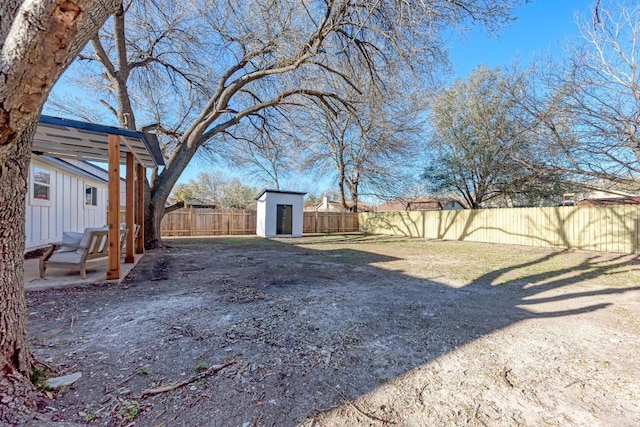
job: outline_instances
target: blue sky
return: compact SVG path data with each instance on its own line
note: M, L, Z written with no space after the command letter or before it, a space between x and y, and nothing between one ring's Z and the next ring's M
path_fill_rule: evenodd
M491 67L508 65L517 59L523 64L529 63L537 55L553 54L554 56L563 54L562 44L565 39L570 38L576 39L579 35L575 17L576 13L589 17L593 2L588 0L533 0L532 2L516 8L514 14L518 19L501 30L496 36L488 37L486 31L479 29L474 29L466 33L462 40L459 38L451 40L450 57L456 76L464 78L478 65L485 64Z

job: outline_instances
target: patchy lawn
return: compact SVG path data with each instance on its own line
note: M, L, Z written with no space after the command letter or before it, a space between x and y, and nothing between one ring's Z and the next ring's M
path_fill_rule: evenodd
M58 393L43 411L55 419L104 425L168 426L278 426L461 425L514 426L525 425L640 426L640 264L635 256L455 242L438 242L385 236L337 235L292 239L224 238L167 240L170 247L149 252L124 283L28 293L32 349L41 360L59 366L61 374L82 372L82 379Z

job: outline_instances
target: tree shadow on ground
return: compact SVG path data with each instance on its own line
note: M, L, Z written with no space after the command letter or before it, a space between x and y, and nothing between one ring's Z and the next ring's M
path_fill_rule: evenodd
M291 426L311 420L326 409L357 398L476 339L528 319L572 316L602 310L611 304L594 298L630 292L640 287L577 288L574 284L636 266L627 256L601 263L596 255L585 257L580 263L508 278L516 270L525 270L563 256L563 252L541 252L539 257L501 269L490 270L471 282L457 287L417 277L393 269L401 257L379 252L385 243L398 242L397 237L332 236L298 240L234 239L188 240L172 243L173 248L150 251L123 285L29 294L30 309L39 314L31 320L31 333L37 355L66 367L87 373L71 393L61 396L53 405L101 408L117 397L101 392L105 388L113 390L127 374L141 368L155 375L128 378L127 392L117 398L140 403L137 425L245 425ZM238 361L233 368L215 378L144 401L135 397L143 388L181 379L200 362L215 363L231 359ZM383 414L364 414L373 423L385 423ZM94 418L103 422L108 410L101 410ZM69 419L78 421L77 411L68 411ZM70 317L74 328L67 328Z

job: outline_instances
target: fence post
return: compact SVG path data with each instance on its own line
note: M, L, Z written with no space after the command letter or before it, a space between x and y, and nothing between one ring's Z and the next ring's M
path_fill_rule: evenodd
M639 206L636 210L636 217L634 222L635 228L634 233L635 231L635 248L633 248L633 253L637 253L639 252L640 244L640 208Z
M193 206L190 206L189 215L189 236L193 236L193 231L195 227L195 223L194 210Z

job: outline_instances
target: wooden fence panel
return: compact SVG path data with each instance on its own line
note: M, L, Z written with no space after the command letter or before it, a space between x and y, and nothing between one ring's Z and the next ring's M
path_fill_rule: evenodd
M225 235L248 235L256 233L257 212L253 211L240 212L232 211L224 211L202 208L184 208L165 214L161 223L161 236L202 236ZM314 212L304 212L303 221L303 233L328 233L355 232L359 231L359 217L357 213Z
M546 247L561 247L586 250L628 253L637 253L639 249L639 207L634 205L610 206L556 207L499 209L443 211L364 213L360 214L360 227L361 231L379 234L390 234L448 240L458 240Z
M174 211L164 216L161 223L161 235L166 236L189 236L192 229L192 214L188 211Z
M342 212L304 212L303 217L303 233L330 233L353 232L359 232L358 213Z

